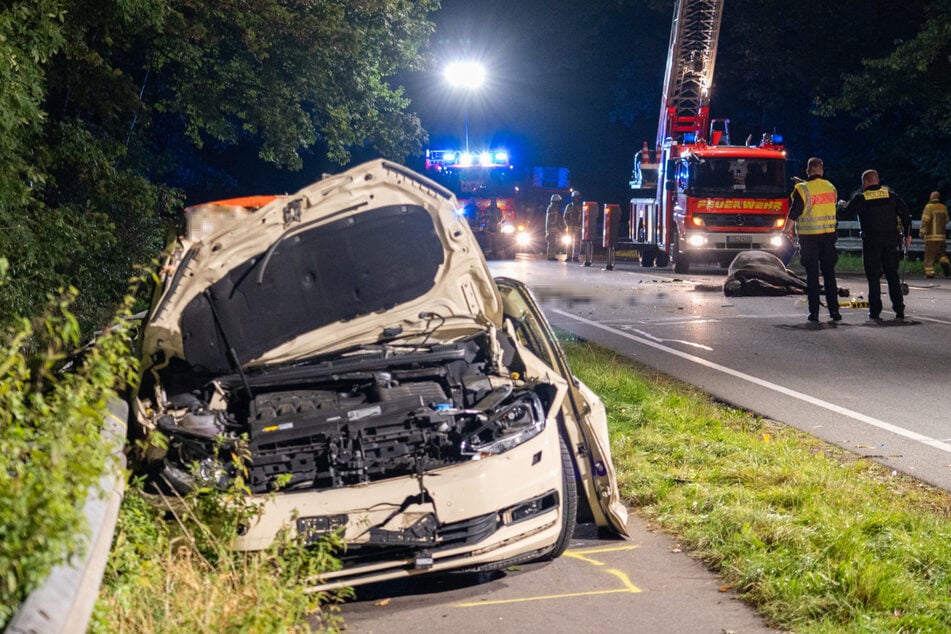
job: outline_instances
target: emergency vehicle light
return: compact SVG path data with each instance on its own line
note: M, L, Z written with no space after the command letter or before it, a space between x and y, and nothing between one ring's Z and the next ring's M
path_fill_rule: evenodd
M695 143L696 141L696 133L694 132L688 132L684 134L684 143Z

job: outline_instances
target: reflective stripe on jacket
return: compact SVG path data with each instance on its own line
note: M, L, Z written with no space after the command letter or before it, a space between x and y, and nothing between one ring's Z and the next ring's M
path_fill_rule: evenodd
M804 202L804 210L802 214L796 221L796 228L799 235L814 235L828 233L834 233L836 229L836 211L837 193L835 187L828 181L820 178L816 178L805 182L797 183L796 188Z
M936 241L938 242L946 240L946 227L948 220L948 209L943 203L935 201L928 202L923 211L920 229L920 236L926 241Z

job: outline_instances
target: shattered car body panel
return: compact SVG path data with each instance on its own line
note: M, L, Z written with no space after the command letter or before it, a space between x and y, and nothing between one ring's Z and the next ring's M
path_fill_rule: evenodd
M236 217L188 245L178 254L143 331L142 378L133 399L134 431L149 446L140 466L158 486L185 493L199 486L229 486L238 468L223 456L242 456L248 486L263 510L234 545L240 549L265 549L284 531L308 541L341 531L347 543L343 570L328 575L322 587L360 583L436 570L497 568L516 562L558 556L568 544L580 500L599 524L624 534L626 521L609 455L605 411L596 396L572 377L549 328L526 288L513 280L493 280L470 228L455 214L456 200L443 187L396 164L374 160Z

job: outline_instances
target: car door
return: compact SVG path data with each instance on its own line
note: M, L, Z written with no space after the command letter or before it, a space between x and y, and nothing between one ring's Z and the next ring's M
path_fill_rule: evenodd
M495 280L503 299L503 313L510 321L520 342L562 376L568 384L568 393L562 408L565 435L590 508L598 525L611 528L623 536L628 536L627 523L627 510L621 501L610 450L605 409L599 398L571 373L568 363L551 327L528 288L520 282L511 278L497 277Z

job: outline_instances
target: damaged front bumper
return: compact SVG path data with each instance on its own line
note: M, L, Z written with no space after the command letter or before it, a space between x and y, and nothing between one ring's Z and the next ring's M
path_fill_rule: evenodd
M290 493L255 500L263 505L259 518L233 545L240 550L254 550L268 547L283 529L310 543L329 533L340 532L347 543L347 551L340 556L344 568L327 574L313 590L405 577L423 572L483 566L524 554L541 554L555 542L561 528L562 477L557 426L550 423L542 434L508 452L427 472L419 476L407 476L339 489Z

